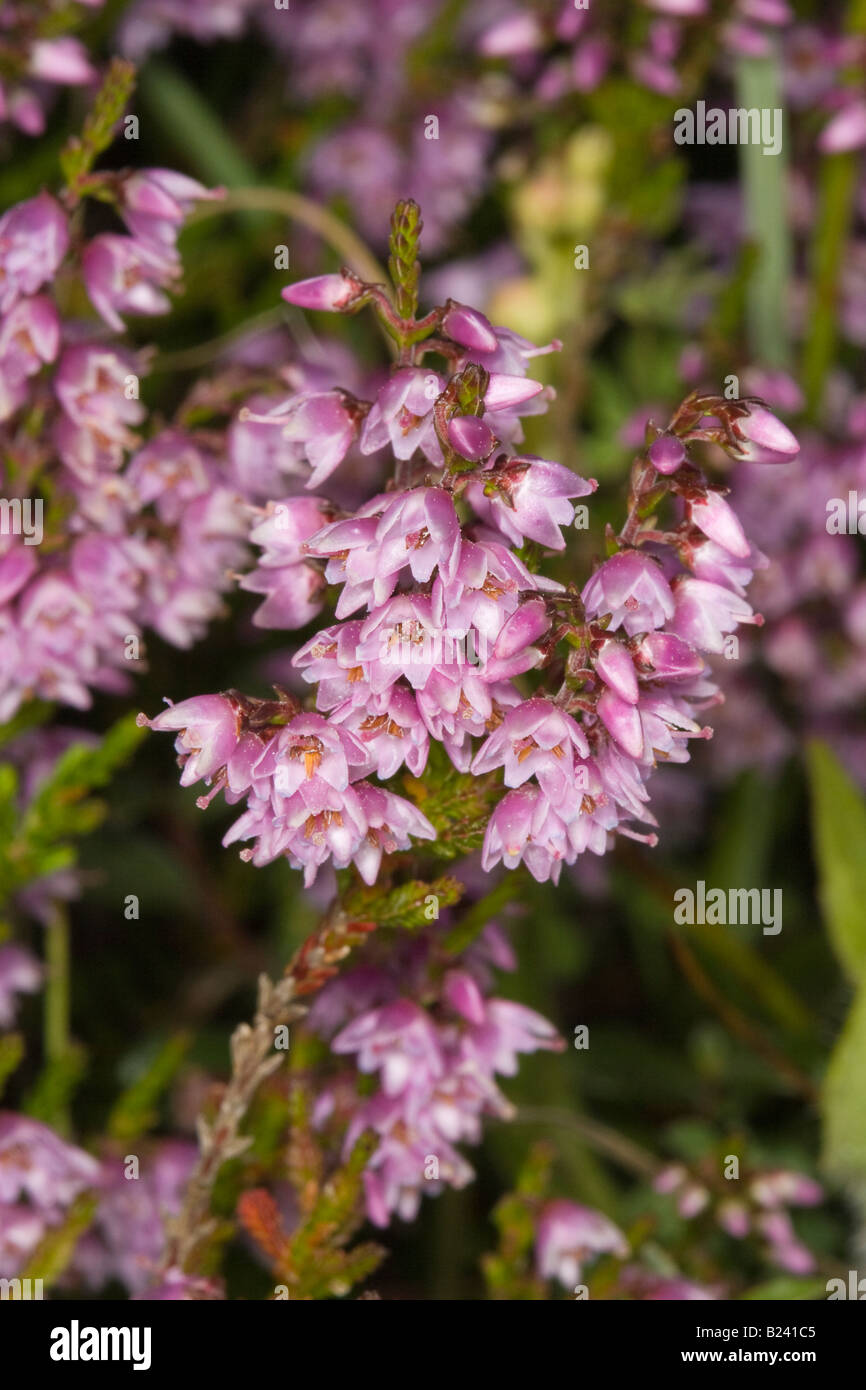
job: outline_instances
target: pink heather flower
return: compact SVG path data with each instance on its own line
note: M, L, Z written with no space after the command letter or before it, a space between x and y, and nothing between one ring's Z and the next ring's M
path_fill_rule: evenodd
M82 1150L68 1144L47 1126L28 1117L10 1112L1 1112L0 1117L0 1203L12 1203L25 1196L33 1206L51 1216L57 1216L83 1191L98 1184L100 1173L99 1164Z
M457 644L441 631L433 617L431 600L420 593L410 592L397 595L380 608L375 609L363 623L356 652L372 691L377 694L387 689L403 676L415 690L423 690L438 673L462 664L462 654Z
M702 497L689 501L687 507L688 519L709 538L740 559L751 555L751 546L734 511L718 492L706 491Z
M623 625L629 636L660 627L674 615L674 597L657 561L635 550L627 550L617 553L601 564L582 590L582 599L589 618L611 613L610 631Z
M73 1260L73 1273L90 1287L99 1288L113 1277L123 1283L132 1295L144 1295L156 1271L165 1246L165 1220L179 1211L186 1185L197 1157L197 1148L193 1143L177 1140L163 1140L148 1146L140 1156L142 1170L135 1179L127 1179L123 1158L116 1156L103 1161L97 1209L93 1224L77 1247Z
M9 1204L0 1202L0 1278L14 1278L19 1275L50 1228L43 1211L23 1204Z
M818 148L822 153L833 154L851 151L866 146L866 101L854 100L849 102L835 114L818 138Z
M336 312L346 307L360 293L361 283L349 274L327 274L300 281L286 287L281 292L284 299L291 304L303 308Z
M729 588L741 596L745 596L746 589L758 569L766 569L769 564L767 558L751 546L747 557L737 558L725 547L713 541L702 542L687 541L683 547L686 563L696 578Z
M503 711L519 702L519 694L509 682L497 680L490 682L462 661L457 661L448 668L437 667L417 692L418 707L431 736L442 743L451 760L460 771L468 771L472 758L471 738L484 736Z
M31 548L13 541L10 548L0 559L0 604L5 604L18 593L35 573L38 564Z
M426 766L429 750L429 736L413 692L399 683L377 696L370 694L361 705L349 697L331 711L330 721L346 725L368 752L372 769L383 782L394 775L404 763L413 776L420 776Z
M593 492L597 485L594 480L586 481L559 464L531 456L510 459L505 466L491 471L489 480L471 481L466 490L467 497L480 517L489 521L515 546L529 538L550 549L563 550L566 544L559 527L570 525L574 517L574 509L568 498L585 496Z
M814 1255L798 1238L790 1218L787 1213L781 1210L774 1210L760 1214L756 1221L757 1228L767 1241L766 1255L770 1261L786 1272L796 1275L807 1275L815 1269L816 1263Z
M417 1005L406 999L401 999L361 1016L341 1031L330 1044L336 1054L357 1053L357 1066L364 1073L380 1071L383 1094L390 1096L398 1095L409 1085L420 1089L444 1073L445 1063L436 1030L428 1014Z
M608 688L603 691L597 703L597 714L614 740L629 757L640 759L644 751L644 740L640 714L635 704L628 702L617 694L614 689Z
M422 368L406 367L394 372L379 392L362 428L360 439L361 453L369 454L389 446L397 459L407 460L419 447L431 463L442 464L441 448L435 433L433 407L445 384L444 380L432 371Z
M496 807L487 826L482 854L482 866L487 873L501 861L509 869L515 869L523 861L536 881L558 883L562 863L573 864L580 853L587 849L601 855L607 848L609 831L616 828L618 817L612 803L605 809L606 825L588 815L575 815L566 823L544 794L535 786L524 786L507 793Z
M594 659L595 668L602 679L621 700L634 706L638 700L638 683L633 659L624 645L614 637L603 641Z
M274 792L284 799L298 794L310 814L317 815L329 806L331 791L344 791L356 774L351 769L365 766L366 757L363 747L352 734L316 713L305 713L297 716L278 731L259 760L257 771L272 774Z
M687 1220L695 1217L705 1210L710 1200L710 1194L704 1187L696 1183L688 1183L680 1193L677 1202L677 1211L682 1218Z
M120 467L125 451L138 443L131 428L140 423L145 414L140 401L126 390L130 378L137 380L140 369L134 358L103 346L84 344L77 344L64 349L54 380L55 390L64 414L55 428L55 441L63 463L84 482L93 482L97 472Z
M687 643L672 633L653 632L646 635L636 652L642 675L663 680L695 678L703 672L705 665L704 659Z
M346 583L335 611L342 619L366 603L381 604L394 592L400 573L407 565L416 583L426 583L437 569L447 579L454 578L460 555L460 525L450 497L442 488L419 488L406 492L388 494L373 499L349 519L328 525L310 539L306 547L308 554L331 558L325 572L329 583Z
M354 968L348 976L326 985L309 1019L319 1033L329 1037L349 1013L355 1015L341 1029L332 1045L335 1053L355 1056L360 1072L379 1077L379 1090L358 1100L344 1140L347 1152L364 1129L376 1131L380 1139L364 1177L368 1217L379 1226L387 1225L393 1212L408 1220L417 1214L421 1193L436 1194L445 1183L460 1188L473 1177L472 1170L453 1145L459 1141L479 1142L484 1113L508 1118L514 1110L495 1082L496 1073L515 1075L519 1053L564 1047L551 1025L533 1011L505 1000L485 998L490 985L488 963L511 969L514 963L506 945L488 930L479 945L464 955L461 967L438 977L434 938L427 936L411 943L411 958L392 959L387 969ZM326 1122L334 1106L333 1096L320 1107L316 1123ZM429 1155L437 1157L439 1169L436 1179L427 1172ZM406 997L409 989L420 998Z
M673 583L675 610L670 626L672 631L694 647L700 650L719 654L724 651L724 635L734 631L740 623L760 624L764 620L754 612L746 600L721 585L689 576L679 576Z
M173 170L162 168L135 170L123 180L121 191L121 212L131 234L140 243L148 244L164 255L173 252L180 229L196 202L204 200L217 200L224 196L223 189L209 190L197 181Z
M498 20L485 31L480 41L480 51L485 55L491 57L512 57L533 52L542 47L545 41L545 34L538 17L527 10L516 9L511 13Z
M790 462L800 451L799 443L791 431L768 410L762 406L752 405L748 415L736 421L735 432L741 441L738 447L738 456L748 462L770 464Z
M513 410L537 396L544 391L543 383L521 376L491 372L484 398L486 412L508 411Z
M545 603L539 599L531 599L520 606L504 623L494 644L492 657L486 664L484 670L485 680L509 679L533 668L542 660L543 651L534 644L551 629L551 620Z
M644 746L642 754L636 752L629 755L644 760L649 772L658 754L671 762L686 762L690 759L686 743L688 737L708 737L710 732L703 729L691 716L692 708L686 700L677 698L675 692L651 689L643 695L637 708L640 718ZM710 691L715 691L715 687L710 685Z
M370 696L369 686L365 678L364 666L359 662L358 653L362 623L357 621L336 624L315 634L292 658L292 665L301 670L304 680L317 686L317 707L324 712L344 703L365 706Z
M749 1210L746 1204L732 1200L723 1202L717 1208L716 1217L718 1223L726 1233L735 1239L744 1239L749 1233L751 1226Z
M0 320L0 420L6 420L26 399L28 378L36 374L44 364L56 358L60 342L60 322L53 302L44 295L31 298L18 300Z
M629 1255L629 1247L625 1237L618 1227L600 1212L559 1198L546 1204L539 1219L536 1237L536 1265L539 1276L544 1279L554 1278L571 1291L580 1281L583 1266L588 1259L601 1254L613 1254L623 1260Z
M502 723L490 736L473 760L472 770L477 776L503 766L505 785L516 788L535 776L542 790L556 806L565 820L576 814L575 796L578 804L582 796L575 786L575 760L588 757L589 749L584 732L572 718L547 700L535 697L509 711Z
M15 994L32 993L38 990L42 982L43 970L38 960L28 951L14 944L0 945L0 1027L9 1028L13 1025L16 1013L16 1005Z
M274 806L272 799L265 801L254 795L247 810L223 838L224 846L241 839L257 839L254 849L243 851L242 857L260 866L284 854L294 868L303 869L305 886L312 886L321 865L332 859L335 868L346 868L353 861L366 884L375 883L383 855L410 848L411 837L433 839L436 830L410 802L365 782L358 782L344 790L319 788L320 800L326 803L319 813L311 811L303 793L311 793L308 786Z
M661 1194L668 1195L681 1187L688 1175L687 1169L682 1164L666 1164L655 1176L652 1183L653 1190Z
M54 276L67 251L69 240L67 220L59 204L48 193L42 192L37 197L16 205L0 217L0 312L6 313L20 295L31 295Z
M489 426L481 419L475 416L455 416L448 423L447 429L448 439L453 448L465 459L476 462L488 458L496 444L496 438Z
M268 417L281 425L284 438L299 445L312 470L306 484L308 488L317 487L329 477L343 460L358 431L358 416L348 406L344 392L336 391L302 393Z
M563 1045L554 1026L536 1012L520 1004L501 999L491 999L483 1005L483 1018L464 1032L461 1043L461 1054L474 1068L509 1076L516 1076L518 1069L518 1054L534 1052L538 1050L562 1050ZM465 987L462 992L464 1007L469 1004ZM451 1003L455 995L452 988Z
M506 620L517 608L521 594L527 591L561 592L563 586L540 575L533 575L494 532L480 530L473 533L478 540L462 539L459 562L453 581L446 584L437 575L432 592L434 622L449 631L466 636L472 627L489 643L495 641Z
M226 764L237 745L240 727L237 708L229 698L217 695L207 695L192 698L170 706L152 720L140 713L136 722L157 731L177 731L176 749L183 759L181 785L188 786L201 779L209 779Z
M483 1024L486 1016L484 1000L478 985L474 978L466 970L450 970L443 979L442 998L452 1009L470 1023Z
M625 1267L620 1273L619 1286L629 1298L638 1301L695 1301L716 1300L723 1296L723 1290L702 1286L678 1276L668 1278L636 1265Z
M140 1293L133 1294L130 1301L218 1301L226 1298L222 1288L218 1282L201 1277L189 1275L175 1267L166 1271L160 1283L149 1287Z
M824 1191L820 1184L803 1174L782 1170L778 1170L761 1174L749 1183L749 1194L762 1207L773 1208L781 1205L812 1206L819 1204L824 1198Z
M156 250L129 237L108 233L96 237L87 245L82 256L82 273L89 298L106 323L117 332L123 331L124 324L120 314L159 315L168 311L171 302L162 290L176 281L180 272L176 259L161 248Z
M87 58L86 50L78 40L70 37L62 37L54 39L39 39L33 43L30 50L29 74L37 79L63 85L84 85L94 80L97 75Z
M305 542L333 517L333 508L320 498L295 498L279 503L268 503L265 518L250 531L250 541L263 548L257 568L239 580L240 588L267 596L253 618L254 625L264 628L301 628L321 611L324 602L326 583L318 568L308 562L303 549Z
M451 300L448 304L441 326L445 335L471 351L486 353L496 351L498 347L498 339L488 319L478 311Z
M418 488L406 493L396 494L382 512L376 530L375 543L379 550L378 569L389 577L383 586L373 583L373 600L380 603L393 591L390 576L395 576L407 563L415 583L423 584L431 579L436 569L446 582L455 576L460 553L460 524L450 496L441 488Z

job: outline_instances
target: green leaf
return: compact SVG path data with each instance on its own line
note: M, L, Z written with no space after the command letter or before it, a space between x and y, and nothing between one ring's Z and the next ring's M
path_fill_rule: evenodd
M61 168L68 187L73 194L80 196L83 182L99 157L113 141L117 124L127 104L135 83L135 67L126 60L115 57L111 62L102 86L86 119L81 137L72 137L61 153L60 160Z
M108 1132L113 1138L124 1141L135 1139L153 1127L158 1117L157 1102L170 1084L188 1051L191 1041L190 1034L178 1033L165 1043L140 1077L121 1095L112 1110L108 1123Z
M742 1301L795 1301L825 1299L827 1290L825 1280L818 1278L799 1279L791 1277L779 1277L765 1282L746 1291L739 1296Z
M78 1241L90 1225L97 1207L96 1198L89 1194L82 1194L71 1205L62 1224L49 1230L39 1244L22 1272L21 1278L42 1279L45 1288L50 1287L63 1273L72 1259Z
M851 980L858 983L866 977L866 803L833 752L823 743L813 740L808 751L808 766L812 798L813 836L819 876L819 893L828 932L836 954Z
M361 921L373 921L379 925L414 930L422 928L437 917L439 910L455 905L463 895L463 886L454 877L444 876L429 882L414 880L401 884L387 892L378 887L358 886L343 897L343 908L352 917ZM431 916L430 907L435 908L435 916ZM431 897L436 899L435 905L430 902Z
M0 1037L0 1095L1 1097L7 1080L19 1065L24 1055L24 1045L22 1036L16 1033L9 1033Z
M824 1081L821 1104L823 1131L823 1164L827 1172L847 1186L851 1194L866 1212L866 983L858 993L831 1058Z
M70 747L59 760L22 813L17 810L17 779L14 769L8 764L0 765L0 905L25 884L75 863L74 839L91 832L101 823L105 808L101 802L87 799L90 792L107 784L119 766L126 761L145 735L131 714L117 722L95 748L80 744Z
M87 1060L86 1050L78 1044L70 1044L62 1055L46 1063L34 1087L25 1100L22 1107L25 1113L56 1128L63 1128L61 1121L66 1114L70 1098L85 1075Z

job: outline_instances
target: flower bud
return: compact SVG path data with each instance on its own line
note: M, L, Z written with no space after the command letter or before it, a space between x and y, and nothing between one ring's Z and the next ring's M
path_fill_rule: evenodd
M608 687L600 697L597 706L598 715L613 739L628 756L636 759L642 756L644 744L641 720L636 706L628 703Z
M284 288L281 293L283 298L288 302L302 308L336 312L342 310L357 294L361 286L359 282L352 277L340 274L327 274L299 281Z
M681 440L671 435L661 435L653 442L648 451L648 457L654 468L660 473L667 475L676 472L686 460L686 450Z
M739 456L749 462L770 464L790 462L799 452L799 443L788 428L763 406L752 406L748 415L736 422L735 431L743 441L739 447Z
M481 352L496 352L499 342L489 321L482 313L467 306L449 300L447 310L442 322L442 328L446 335L456 342L472 351Z
M519 607L506 621L496 639L493 650L494 657L501 659L507 658L533 643L550 629L551 623L545 602L541 599L532 599Z
M595 659L596 670L606 684L623 700L631 706L638 702L638 685L633 660L624 645L613 637L604 642Z
M544 389L543 383L524 377L491 372L485 397L485 408L489 411L514 408L537 395Z
M454 449L464 458L473 462L487 458L495 446L496 438L486 423L479 416L454 416L448 423L447 432L449 441Z

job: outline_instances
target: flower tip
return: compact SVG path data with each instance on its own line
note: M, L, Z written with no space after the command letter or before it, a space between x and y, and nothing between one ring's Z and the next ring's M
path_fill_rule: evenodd
M299 281L285 287L281 292L281 296L289 303L299 307L315 310L337 312L347 305L357 291L359 283L341 274L328 274Z

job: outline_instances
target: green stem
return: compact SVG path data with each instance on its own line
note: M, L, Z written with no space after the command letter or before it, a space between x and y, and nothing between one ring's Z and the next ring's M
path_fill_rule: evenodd
M216 215L238 211L261 211L282 215L305 225L340 254L348 266L367 281L380 284L388 280L386 272L362 241L334 215L318 204L302 195L290 191L263 187L232 188L223 199L213 202L201 203L188 221L194 223Z
M602 1123L572 1111L546 1106L520 1106L515 1121L562 1127L574 1130L591 1147L626 1170L645 1179L655 1176L662 1164L654 1155L624 1135Z
M139 88L154 120L160 124L167 136L182 147L184 155L203 179L226 186L230 191L225 199L199 207L189 222L230 211L282 214L309 227L338 252L350 267L368 280L383 282L388 279L386 273L361 240L328 210L297 193L254 186L257 178L256 170L237 147L218 117L194 86L169 65L157 61L148 63L139 76Z
M44 994L44 1017L43 1024L45 1061L47 1065L62 1063L68 1057L70 1045L70 958L69 919L65 907L57 905L45 929L45 948L46 980ZM60 1114L57 1118L57 1127L63 1132L67 1116Z
M809 332L804 346L801 373L806 399L807 415L814 421L820 414L826 380L836 352L839 280L852 219L859 163L857 151L825 156L820 179L819 206L814 237L810 251L812 294L809 317ZM866 34L866 0L851 0L846 19L846 31L852 34ZM846 85L857 86L862 82L862 72L856 66L846 71L843 79Z
M812 298L809 316L809 331L804 347L801 373L805 391L807 412L812 420L819 415L827 376L835 355L837 340L837 307L840 273L851 222L859 161L853 153L825 156L820 179L819 209L814 240L811 249Z
M748 286L748 322L750 347L763 366L786 367L790 360L787 295L792 265L791 238L786 206L787 160L785 148L788 133L781 94L780 65L777 54L765 58L742 58L737 65L737 94L739 107L749 110L783 111L782 146L776 155L768 155L762 143L744 143L738 147L745 205L747 237L759 250L758 260Z

